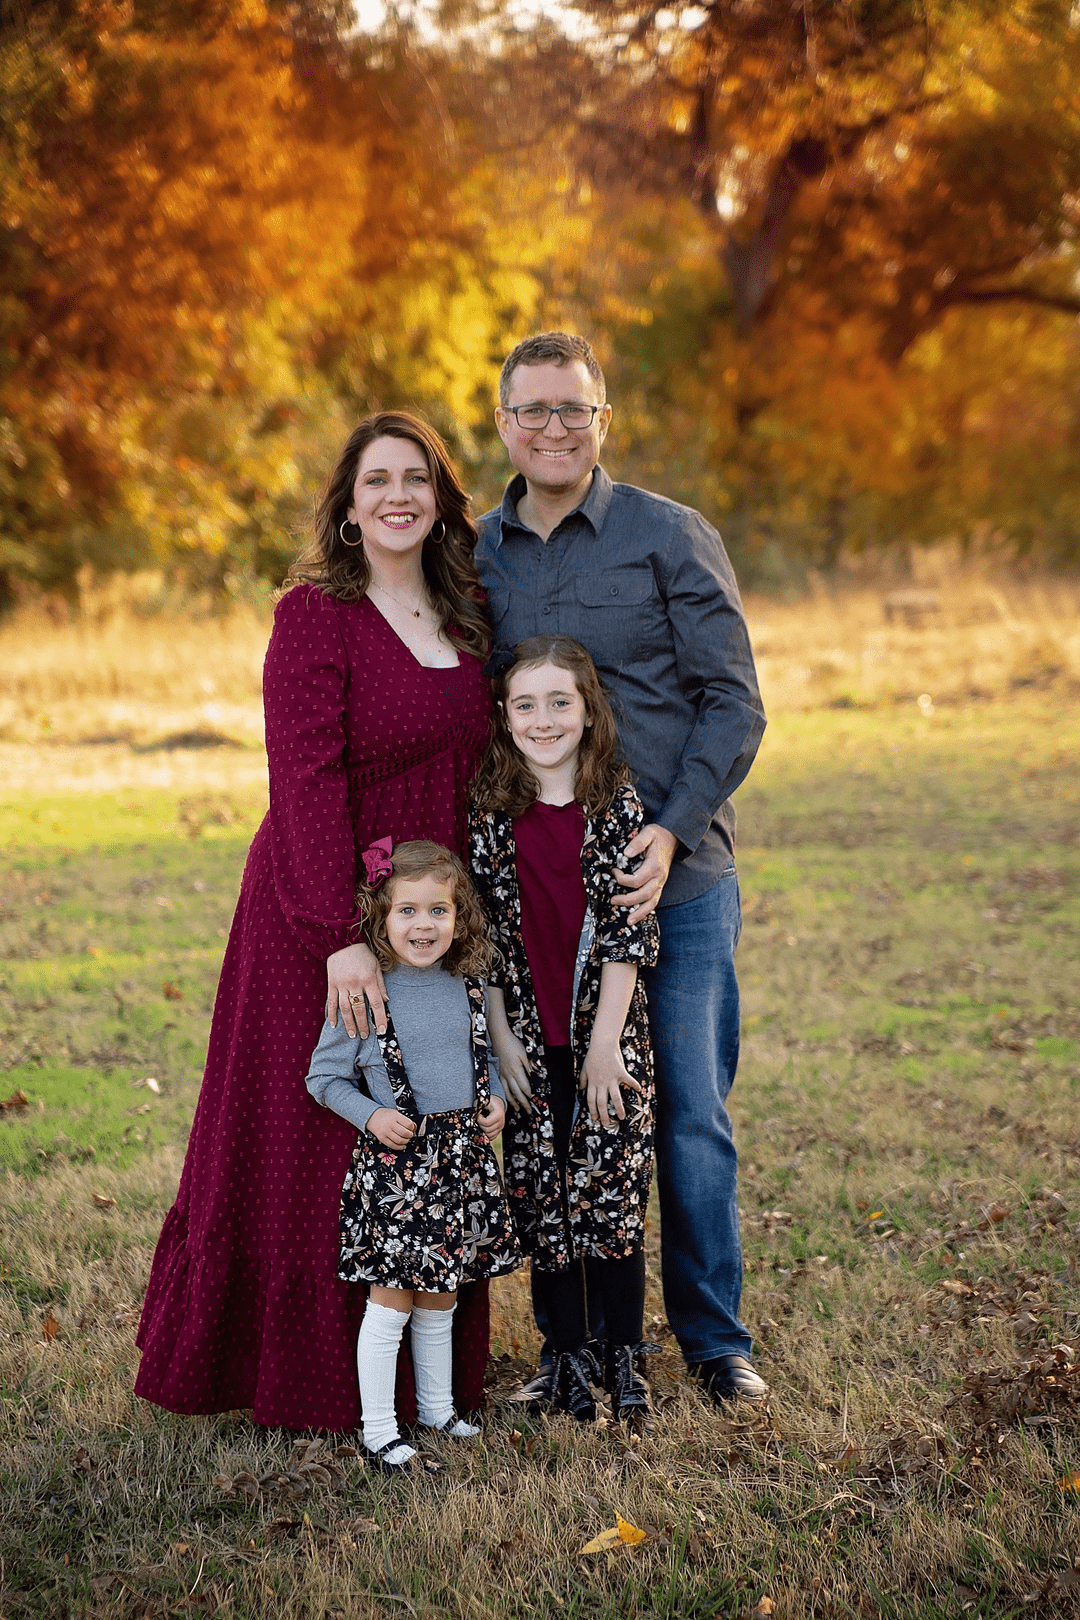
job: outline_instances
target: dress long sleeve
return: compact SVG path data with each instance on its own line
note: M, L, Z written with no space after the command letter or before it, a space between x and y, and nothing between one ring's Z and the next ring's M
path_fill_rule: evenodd
M285 921L307 951L323 959L347 944L355 912L356 854L345 767L346 735L344 717L350 666L335 605L319 591L301 587L290 591L278 605L264 668L264 698L270 793L271 846L274 883Z

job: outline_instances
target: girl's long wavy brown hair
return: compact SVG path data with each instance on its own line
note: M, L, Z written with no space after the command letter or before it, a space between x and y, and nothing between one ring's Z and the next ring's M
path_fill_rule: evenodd
M393 904L394 887L397 879L418 879L429 875L449 883L457 911L453 941L439 964L452 974L486 978L491 970L494 953L476 891L460 859L444 846L429 840L414 840L397 843L391 853L392 873L377 888L363 883L356 894L361 913L361 928L382 969L389 970L397 963L388 940L386 920Z
M513 664L500 672L493 682L494 703L490 737L473 786L473 799L480 811L499 810L517 818L540 797L540 785L529 764L513 740L505 714L510 680L519 670L550 665L569 672L585 704L588 724L579 747L573 795L592 821L605 812L619 790L630 781L630 773L622 754L611 702L587 650L568 636L538 635L521 642L513 650Z
M469 512L469 498L462 488L443 440L431 426L406 411L381 411L362 420L349 436L317 501L311 539L289 572L289 583L312 583L339 600L358 601L365 595L372 576L363 545L349 546L342 541L339 528L346 522L360 461L367 447L382 436L413 441L424 454L432 479L438 519L445 525L445 538L437 544L429 535L423 542L421 557L424 578L443 632L467 650L485 659L491 647L491 632L473 560L478 532Z

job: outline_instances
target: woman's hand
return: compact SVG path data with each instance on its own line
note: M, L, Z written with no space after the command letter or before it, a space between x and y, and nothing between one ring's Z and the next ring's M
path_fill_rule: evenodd
M407 1146L416 1131L416 1125L409 1117L395 1109L381 1107L374 1110L367 1122L366 1130L384 1145L397 1152Z
M503 1127L505 1119L505 1105L502 1100L494 1096L489 1099L489 1105L487 1109L479 1113L478 1118L483 1132L489 1141L493 1141L498 1135Z
M585 1091L590 1118L605 1128L612 1128L615 1124L614 1114L619 1119L626 1118L621 1089L625 1088L641 1093L642 1087L628 1074L618 1045L593 1040L588 1049L579 1081L579 1088Z
M336 1028L339 1010L346 1030L351 1037L365 1038L369 1035L368 1004L376 1027L380 1034L385 1032L387 1020L385 1005L386 993L382 972L374 955L366 945L356 943L334 953L327 960L328 989L325 1014L332 1028Z

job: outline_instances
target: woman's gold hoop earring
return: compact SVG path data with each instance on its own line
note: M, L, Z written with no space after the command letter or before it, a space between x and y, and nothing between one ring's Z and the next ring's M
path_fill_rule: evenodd
M357 540L353 541L346 539L344 532L348 519L344 519L339 526L339 535L343 544L351 548L355 548L361 546L363 542L363 535L361 530ZM357 525L351 525L355 527L360 527Z
M436 521L440 527L441 533L436 537L434 533L435 524L434 523L429 531L429 536L434 544L441 544L445 540L446 534L446 526L445 521L440 517Z

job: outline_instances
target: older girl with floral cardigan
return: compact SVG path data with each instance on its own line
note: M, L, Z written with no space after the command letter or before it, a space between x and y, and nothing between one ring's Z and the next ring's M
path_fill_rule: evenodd
M518 645L511 665L496 675L494 732L475 784L469 839L470 870L503 960L490 988L490 1031L511 1109L503 1132L505 1183L522 1248L531 1256L534 1305L555 1353L550 1404L584 1422L596 1417L591 1383L604 1380L615 1417L643 1418L648 1406L648 1390L635 1365L644 1307L644 1230L652 1175L653 1069L644 991L638 969L655 963L659 934L653 916L630 924L613 875L645 815L621 758L611 706L587 651L568 637L540 636ZM589 1317L603 1319L602 1353L589 1338Z

